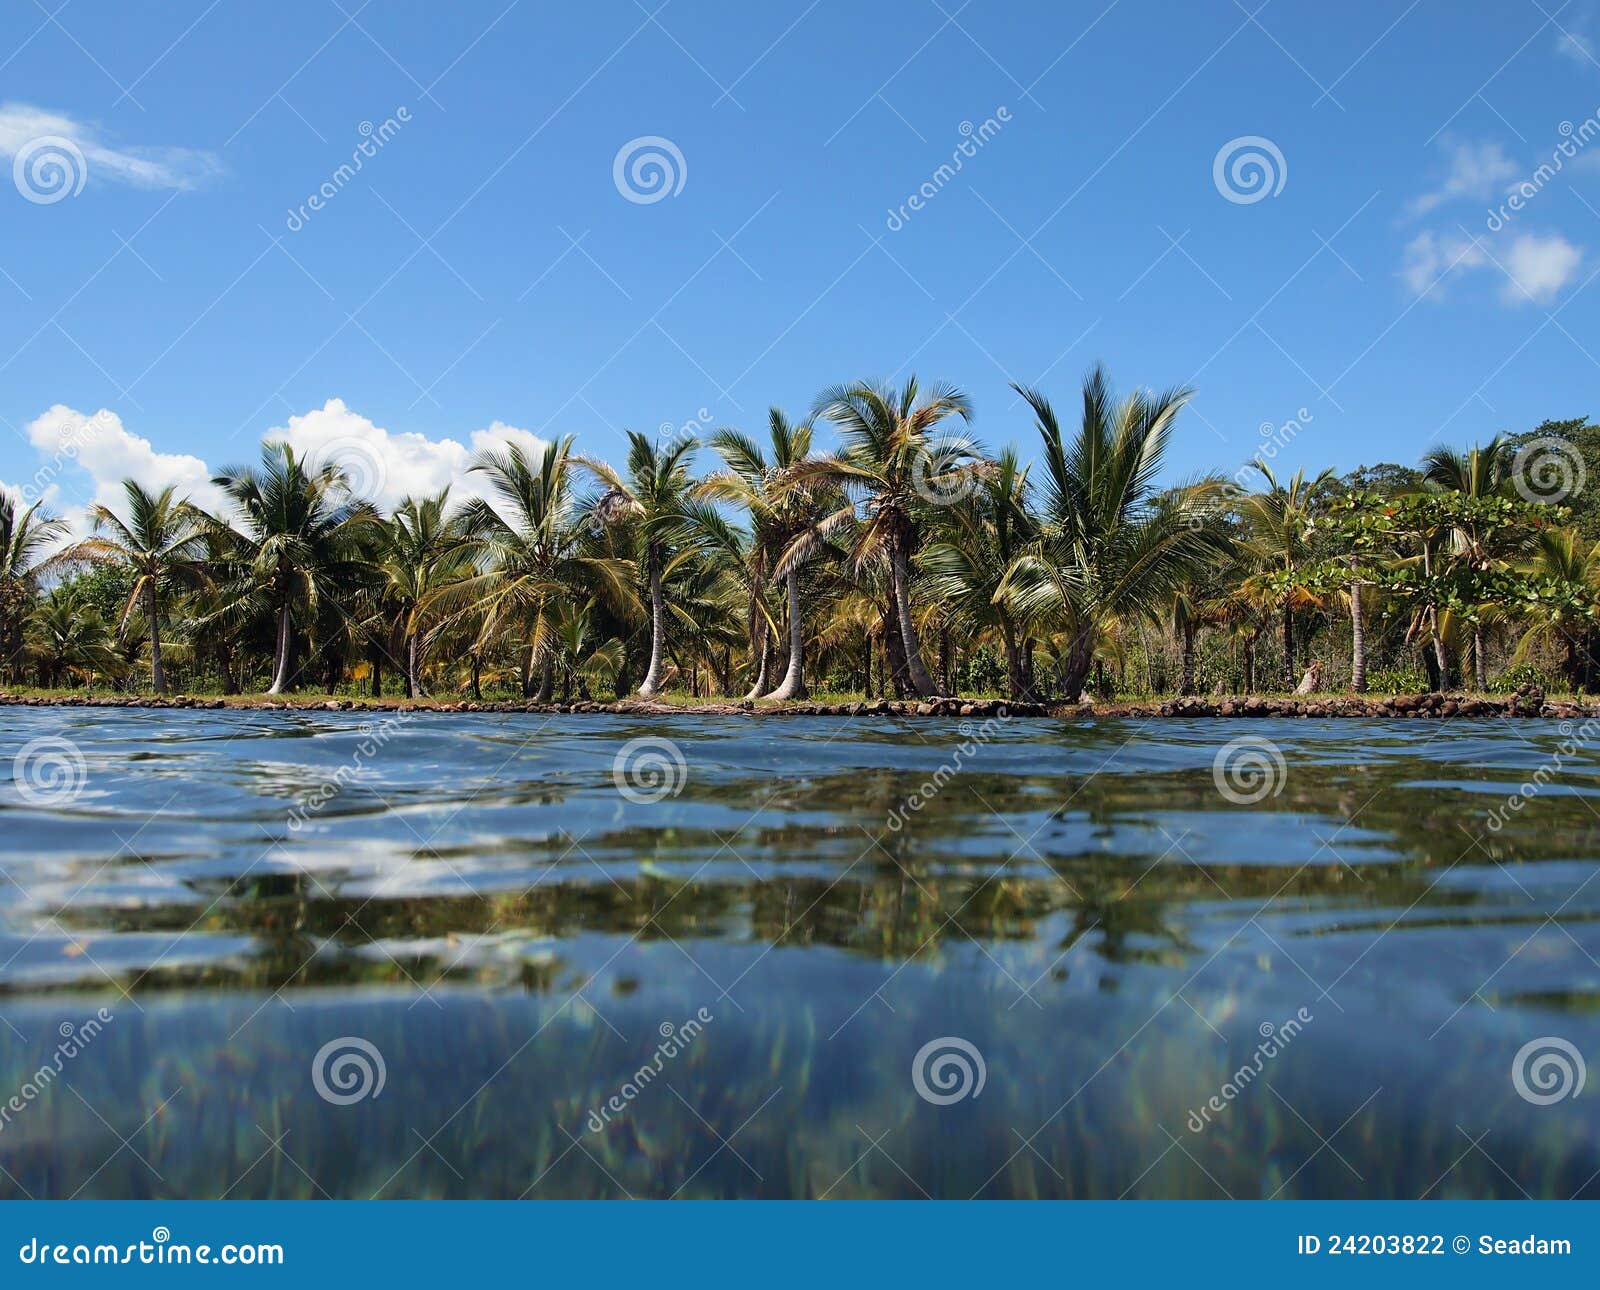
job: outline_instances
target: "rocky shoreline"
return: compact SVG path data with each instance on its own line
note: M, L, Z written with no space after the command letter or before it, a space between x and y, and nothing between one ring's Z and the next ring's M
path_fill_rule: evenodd
M1051 717L1066 719L1133 718L1473 718L1500 717L1568 719L1600 714L1600 708L1571 700L1548 700L1541 691L1526 689L1504 697L1433 693L1378 697L1363 696L1301 697L1237 696L1185 697L1147 703L1049 704L990 699L953 699L829 703L796 702L772 704L728 700L682 705L629 700L612 703L589 701L561 703L466 701L353 700L318 696L258 697L142 697L109 695L59 696L0 695L0 706L38 707L450 713L607 714L642 716L718 715L771 717L831 716L958 717L964 718Z

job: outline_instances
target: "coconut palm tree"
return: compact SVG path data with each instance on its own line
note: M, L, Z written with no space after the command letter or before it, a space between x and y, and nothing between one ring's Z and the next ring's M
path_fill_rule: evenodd
M15 676L24 646L24 625L36 594L38 577L46 550L67 532L66 522L41 510L42 502L36 501L23 510L10 494L0 491L0 646L4 651L8 671Z
M1508 488L1514 449L1504 438L1496 436L1485 445L1475 445L1465 452L1446 447L1435 448L1423 456L1423 484L1431 491L1456 492L1475 499L1504 495ZM1489 568L1501 554L1488 549L1475 525L1469 523L1452 528L1451 546L1454 557L1478 569ZM1475 614L1473 625L1474 676L1479 692L1488 689L1483 624Z
M1512 658L1521 663L1536 647L1547 646L1562 650L1562 668L1574 691L1592 687L1600 673L1600 542L1585 539L1576 527L1541 530L1532 553L1522 565L1538 594L1524 610L1527 625Z
M1013 562L1037 535L1037 526L1028 506L1027 473L1014 448L1006 448L977 477L976 486L970 496L947 508L948 520L939 539L929 544L920 561L928 576L928 594L934 601L953 606L981 631L999 630L1003 641L1010 698L1020 700L1029 696L1016 619L997 592Z
M97 533L63 552L63 559L106 563L122 566L133 574L132 587L116 628L120 640L137 610L146 620L150 652L152 691L160 695L166 690L160 629L166 595L178 587L194 587L204 581L203 562L207 554L205 535L206 517L186 500L177 497L175 484L153 494L133 479L122 482L127 504L126 521L104 505L94 505L87 511Z
M378 517L371 505L353 498L345 474L333 463L312 464L297 456L287 443L264 444L260 467L229 467L212 480L223 491L237 513L233 518L209 517L210 524L233 545L240 574L222 613L237 619L269 614L275 625L274 668L269 694L280 694L290 685L296 617L304 625L314 621L323 601L357 585L370 569L367 553L372 549Z
M860 495L865 512L848 559L857 568L881 555L888 560L897 622L910 681L920 696L933 696L938 690L926 667L910 596L911 561L921 540L925 520L934 509L962 496L971 488L969 466L978 455L976 446L964 437L939 430L953 416L970 423L974 412L969 398L953 386L937 382L924 393L913 376L898 388L861 383L832 387L819 397L813 416L833 422L843 443L840 452L797 467L796 480L818 479Z
M753 628L765 625L765 608L760 599L768 579L777 575L785 581L788 630L788 662L783 678L766 697L775 701L806 697L803 675L804 626L799 593L801 568L827 541L818 525L845 502L837 490L798 474L810 457L814 426L808 421L795 426L779 408L769 409L770 461L760 446L744 433L731 429L717 430L708 440L727 468L709 477L700 487L701 496L742 507L751 516L751 537L745 559L755 611L752 617L752 650L761 655L756 686L746 698L758 697L764 688L766 651L763 632Z
M1259 458L1250 464L1266 481L1266 489L1237 499L1233 504L1245 526L1245 548L1256 566L1258 583L1276 603L1281 614L1285 688L1292 691L1299 680L1295 673L1294 611L1314 599L1297 576L1314 554L1313 498L1318 491L1337 482L1333 470L1325 470L1309 481L1301 469L1285 484L1280 482L1269 464Z
M383 527L376 566L383 581L382 599L392 618L404 655L408 696L422 698L422 667L432 602L441 588L457 582L466 571L465 536L448 514L448 486L436 494L419 498L406 497Z
M465 504L459 522L475 567L434 593L432 604L456 617L472 615L479 625L470 651L480 658L514 633L522 635L523 696L533 697L532 676L539 674L537 700L548 703L554 678L552 611L557 605L593 595L625 610L637 606L629 569L623 561L590 550L585 540L588 520L573 493L571 436L547 445L536 460L518 443L480 453L471 469L487 480L490 496Z
M599 525L626 524L637 530L641 546L641 575L647 583L650 610L650 660L645 677L637 692L641 698L652 699L661 691L666 653L667 608L663 584L679 560L689 557L701 539L686 510L695 484L688 465L700 442L693 436L683 436L662 447L639 432L627 431L630 444L626 479L607 464L590 458L577 459L599 479L606 490L593 507L593 517Z
M56 587L40 604L28 623L27 646L39 669L41 686L51 688L58 684L64 673L75 676L92 685L95 675L120 676L127 667L116 649L110 629L94 604L70 584Z
M1033 409L1042 443L1044 478L1040 486L1040 530L1037 539L1012 562L996 595L1021 619L1067 633L1060 678L1068 701L1079 699L1102 631L1115 619L1157 615L1178 587L1232 547L1220 514L1222 483L1211 478L1164 491L1155 487L1178 413L1192 395L1186 388L1155 395L1139 391L1117 402L1104 368L1096 366L1083 383L1081 425L1068 441L1052 406L1041 393L1021 386L1014 387Z

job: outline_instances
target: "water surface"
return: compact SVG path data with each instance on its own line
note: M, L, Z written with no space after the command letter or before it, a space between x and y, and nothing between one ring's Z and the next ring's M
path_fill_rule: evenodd
M11 709L0 710L0 752L19 772L0 788L0 1102L0 1196L1358 1197L1600 1195L1600 1100L1593 1090L1540 1105L1519 1095L1512 1064L1527 1043L1554 1038L1600 1060L1600 783L1592 750L1565 751L1555 722L948 720L388 714ZM1223 745L1248 735L1278 791L1246 803L1221 793L1213 767ZM42 749L59 759L72 789L44 802L21 768ZM1543 766L1544 785L1517 811L1505 802ZM933 1040L967 1069L915 1062ZM636 778L614 774L625 747Z

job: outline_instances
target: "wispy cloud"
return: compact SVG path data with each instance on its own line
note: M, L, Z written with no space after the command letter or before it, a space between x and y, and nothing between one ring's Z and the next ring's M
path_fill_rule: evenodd
M57 112L21 102L0 103L0 155L11 161L38 141L52 138L69 140L83 156L90 181L107 181L148 189L192 190L222 171L220 160L210 152L180 147L115 146L104 139L96 126Z
M1445 281L1456 273L1493 268L1506 278L1498 294L1502 303L1512 306L1550 303L1576 275L1583 259L1584 250L1559 234L1524 233L1497 241L1460 234L1424 232L1407 244L1399 275L1412 294L1442 298Z
M1423 215L1452 200L1467 198L1484 201L1501 194L1511 182L1519 177L1522 169L1506 154L1502 145L1496 142L1476 144L1456 142L1447 145L1450 151L1449 163L1437 187L1413 199L1407 206L1413 216Z

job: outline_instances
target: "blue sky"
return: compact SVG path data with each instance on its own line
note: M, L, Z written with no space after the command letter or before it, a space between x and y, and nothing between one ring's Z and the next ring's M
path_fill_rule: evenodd
M1578 0L1355 2L844 3L366 3L360 0L131 4L12 0L0 21L0 376L0 481L34 483L62 511L107 494L122 472L195 484L212 468L253 458L262 435L281 429L306 447L372 445L379 494L439 483L496 436L576 433L585 451L615 456L623 428L762 422L772 402L799 412L829 383L916 374L956 381L974 397L983 441L1031 446L1032 431L1007 382L1037 383L1062 404L1096 358L1125 386L1193 383L1199 392L1175 447L1175 473L1237 466L1256 452L1262 424L1305 421L1277 459L1291 467L1414 459L1436 438L1457 443L1596 411L1595 275L1600 253L1600 13ZM630 191L629 143L650 138L673 172L666 192ZM1489 218L1520 183L1532 185L1520 210ZM1535 179L1565 139L1574 155ZM365 138L370 156L339 178Z

